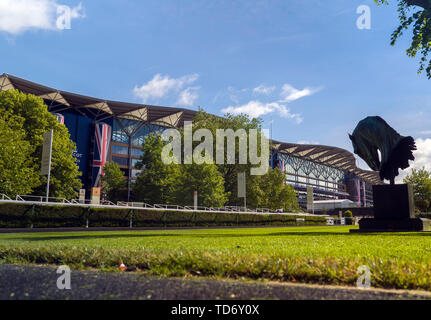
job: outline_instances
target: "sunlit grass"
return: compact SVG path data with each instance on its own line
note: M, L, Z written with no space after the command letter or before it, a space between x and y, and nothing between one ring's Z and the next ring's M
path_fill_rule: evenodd
M227 229L97 232L0 234L0 261L61 264L65 263L77 267L88 267L106 269L117 267L120 258L129 266L134 266L150 274L172 276L197 275L230 278L246 277L244 278L343 284L354 284L358 276L356 272L358 265L368 265L372 272L372 284L379 287L431 289L431 233L421 233L350 234L348 227L289 227L279 228Z

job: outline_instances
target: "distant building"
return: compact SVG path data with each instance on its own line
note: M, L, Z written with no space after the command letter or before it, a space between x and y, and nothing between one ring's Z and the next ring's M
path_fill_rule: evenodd
M354 208L358 206L358 204L348 199L335 199L333 200L320 200L314 201L314 205L313 203L315 213L316 212L320 212L324 210L328 211L332 210L350 208Z
M86 190L98 185L104 164L111 161L117 163L127 178L130 198L131 185L141 171L136 168L136 164L142 155L141 146L147 136L153 132L160 132L166 128L181 127L185 121L191 121L197 112L192 110L112 101L85 96L48 87L4 73L0 78L0 90L18 89L22 92L36 95L44 99L49 111L68 128L72 139L77 145L74 156L81 172L83 184ZM346 150L334 147L315 145L303 145L273 141L273 147L270 163L273 168L277 167L287 172L287 183L293 186L298 194L300 204L305 207L307 186L313 187L315 200L328 200L349 199L359 206L372 206L371 185L381 183L377 173L356 168L354 155Z

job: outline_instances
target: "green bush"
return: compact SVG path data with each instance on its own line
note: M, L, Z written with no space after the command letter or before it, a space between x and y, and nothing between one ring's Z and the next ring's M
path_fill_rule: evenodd
M346 210L344 213L344 217L347 218L352 218L353 216L352 212L350 210Z
M431 213L427 212L429 213L419 212L421 213L416 213L416 217L420 218L424 218L431 219Z
M0 228L28 228L32 225L37 228L80 227L85 227L88 221L89 227L129 227L131 219L134 227L187 227L200 226L204 227L215 226L249 226L272 225L276 226L293 225L326 225L326 219L322 217L310 216L298 216L275 214L268 215L208 212L190 212L143 210L96 208L89 208L74 206L52 206L13 204L1 204L0 209ZM297 221L298 217L306 221Z

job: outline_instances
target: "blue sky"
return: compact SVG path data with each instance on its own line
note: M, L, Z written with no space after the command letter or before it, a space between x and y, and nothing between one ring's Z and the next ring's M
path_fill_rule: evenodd
M347 133L352 131L359 121L369 115L380 115L401 134L416 137L418 144L418 165L429 165L431 157L431 81L424 75L417 75L418 60L409 58L404 54L411 36L409 31L394 48L389 45L391 33L398 23L395 1L389 6L376 6L372 0L260 0L156 0L103 0L0 0L0 73L8 73L60 89L102 98L195 109L200 106L209 112L220 115L225 111L238 112L242 110L261 115L268 129L273 120L273 138L280 141L318 143L352 149ZM66 5L72 9L71 29L61 30L55 27L58 16L55 10L58 5ZM371 30L358 29L355 22L361 16L355 12L359 5L368 5L371 9Z

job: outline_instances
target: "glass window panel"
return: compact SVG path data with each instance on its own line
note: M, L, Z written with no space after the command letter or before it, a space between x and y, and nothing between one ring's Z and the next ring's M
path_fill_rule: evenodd
M114 122L112 138L113 141L128 144L129 142L129 138L125 132L123 131L121 126L116 119Z
M128 147L115 145L112 145L112 152L113 154L117 154L128 155Z
M131 151L131 155L135 157L139 157L139 159L142 155L143 157L143 153L142 149L132 148Z
M135 165L141 160L137 159L133 159L131 160L132 164L132 168L133 167L137 166Z
M132 178L137 178L138 176L142 171L143 170L132 170L131 175Z
M113 161L118 164L124 166L128 166L128 158L118 157L113 156L112 158L112 162Z
M142 146L142 145L145 141L146 137L147 137L152 133L158 134L163 132L166 128L161 126L148 124L139 128L135 134L132 139L132 144L138 146Z

